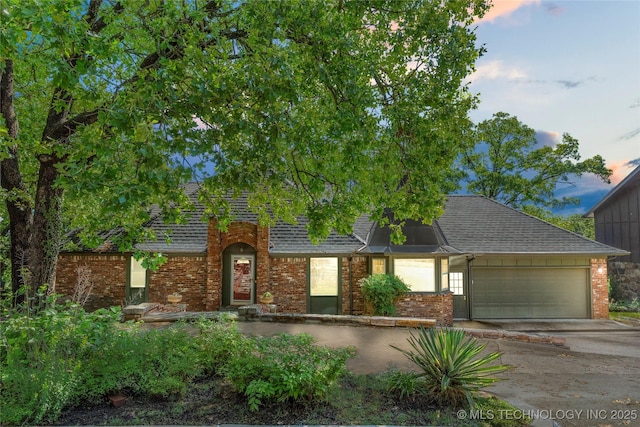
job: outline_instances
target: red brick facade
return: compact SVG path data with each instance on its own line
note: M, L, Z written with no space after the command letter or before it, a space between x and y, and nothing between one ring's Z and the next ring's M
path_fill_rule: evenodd
M189 311L214 311L222 308L225 289L223 282L224 253L231 245L246 244L255 256L255 299L267 291L273 292L279 313L309 313L308 282L308 257L269 257L269 228L246 222L232 223L226 232L220 232L214 219L208 226L208 246L206 254L168 254L168 261L155 272L148 272L148 301L165 303L167 295L176 292L181 293ZM58 265L56 292L65 295L72 295L77 279L77 268L86 265L91 271L91 279L95 284L88 308L94 308L125 304L129 256L120 254L93 253L89 254L61 254ZM444 326L452 325L453 299L451 292L433 294L425 293L408 294L397 303L398 316L436 319L438 324ZM359 284L369 273L369 259L364 256L345 256L340 257L341 293L340 314L364 314L364 304ZM595 259L591 261L592 317L596 319L608 319L608 301L607 264L606 259Z
M591 259L591 293L592 313L591 317L594 319L609 319L608 291L608 284L607 259Z
M121 305L125 304L125 286L127 278L127 264L129 257L118 254L62 254L59 258L56 273L57 277L55 292L62 295L69 296L73 295L75 287L78 281L78 268L87 266L90 271L90 278L94 285L93 292L86 305L88 309Z

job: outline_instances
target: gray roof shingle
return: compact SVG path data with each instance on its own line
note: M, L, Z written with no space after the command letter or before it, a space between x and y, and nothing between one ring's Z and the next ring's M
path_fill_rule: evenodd
M454 195L448 197L445 207L445 213L436 221L449 244L464 253L479 254L536 254L617 255L625 255L626 251L620 250L588 239L521 212L482 196Z
M333 231L327 239L316 245L308 238L306 218L299 218L297 224L290 224L280 221L270 228L270 254L278 256L311 254L394 253L426 253L435 252L481 254L534 254L623 256L628 252L585 238L482 196L464 195L452 195L447 198L444 214L433 222L433 245L429 246L425 239L407 238L410 247L412 240L415 247L400 248L389 244L382 245L373 238L382 231L366 215L355 221L353 234L342 236ZM195 208L185 224L165 224L158 213L146 224L157 233L158 240L139 243L135 246L140 249L155 252L182 253L205 253L207 249L207 224L204 205L198 199L198 184L188 184L184 189L194 203ZM230 201L232 213L236 220L257 223L257 216L248 210L246 193ZM405 231L415 230L417 222L413 221ZM169 236L170 242L166 241L165 236ZM365 241L371 245L365 248Z

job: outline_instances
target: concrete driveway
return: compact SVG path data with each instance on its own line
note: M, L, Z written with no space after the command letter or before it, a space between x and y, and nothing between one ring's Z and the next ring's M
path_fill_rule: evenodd
M536 418L534 426L553 426L554 419L559 426L640 426L640 328L611 321L562 321L526 322L494 321L489 323L459 323L458 327L479 327L523 331L527 333L563 336L566 340L566 347L492 339L480 340L487 343L487 350L504 352L500 362L514 367L501 376L505 379L489 389L490 392L522 409L524 413L502 414L519 419L525 413ZM315 337L319 344L334 346L355 346L358 352L356 357L348 362L349 369L356 373L372 373L384 371L392 366L409 369L413 368L412 363L390 345L407 348L410 330L402 328L383 328L321 325L315 324L287 324L260 322L239 322L239 329L247 334L267 336L283 332L292 333L307 333ZM496 414L475 414L476 417L497 416Z

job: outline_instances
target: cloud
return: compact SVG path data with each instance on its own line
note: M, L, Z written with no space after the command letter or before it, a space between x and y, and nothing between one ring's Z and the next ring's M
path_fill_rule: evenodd
M556 83L560 84L560 85L566 87L564 88L571 89L577 87L583 84L585 82L581 81L577 81L561 80L556 80Z
M484 17L476 22L490 22L492 23L499 18L507 18L514 12L522 7L541 3L541 0L493 0L491 9L486 13Z
M610 179L612 184L616 185L622 181L636 166L638 164L640 164L640 159L635 159L628 161L628 160L617 162L607 164L607 167L613 171Z
M547 146L554 147L558 144L560 135L558 132L553 131L549 131L537 130L535 133L535 138L537 142L537 146Z
M629 107L631 108L640 108L640 98L639 98L635 101L636 102Z
M637 136L638 135L640 135L640 128L637 128L623 135L618 139L621 140L630 140Z
M549 4L547 5L546 6L546 11L550 14L556 16L563 14L566 10L567 9L556 4Z
M526 78L527 76L526 72L514 66L505 65L502 60L495 60L491 61L485 62L477 66L475 72L469 76L470 81L503 79L510 80L521 80Z

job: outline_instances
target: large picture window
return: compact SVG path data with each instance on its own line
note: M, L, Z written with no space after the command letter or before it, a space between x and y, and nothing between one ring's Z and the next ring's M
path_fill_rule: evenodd
M338 258L332 257L328 257L326 258L310 258L310 296L338 296Z
M401 278L411 289L412 292L435 292L437 289L435 278L435 259L394 259L394 274Z

